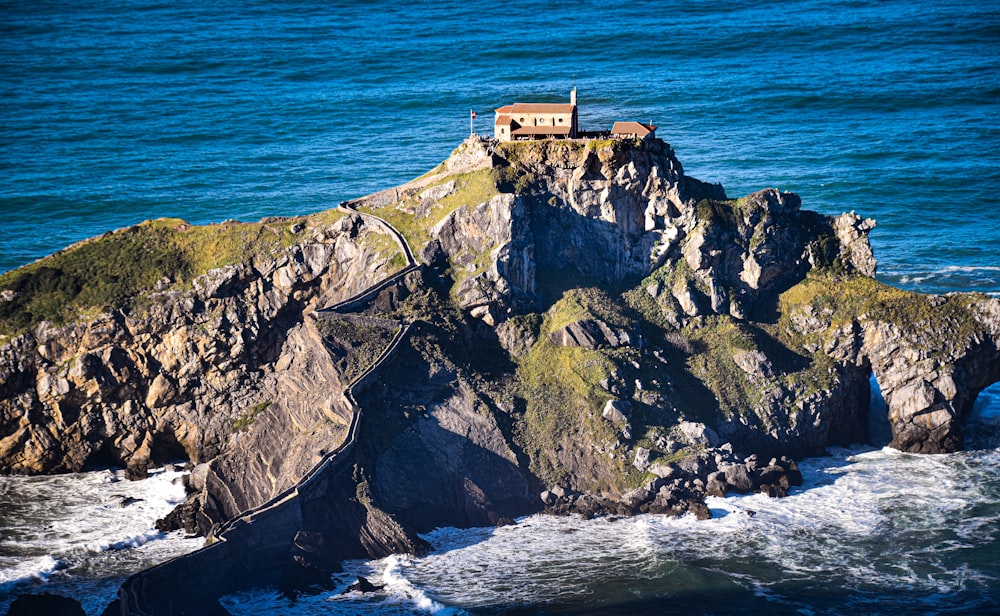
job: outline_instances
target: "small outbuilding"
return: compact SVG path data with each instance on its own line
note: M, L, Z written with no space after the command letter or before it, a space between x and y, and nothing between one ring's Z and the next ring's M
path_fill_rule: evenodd
M655 138L656 126L633 121L616 121L613 125L611 132L612 137L620 139L632 139L643 140L647 138Z

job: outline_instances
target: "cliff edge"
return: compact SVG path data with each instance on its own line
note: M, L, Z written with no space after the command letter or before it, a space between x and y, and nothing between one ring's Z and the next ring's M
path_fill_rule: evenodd
M800 480L793 458L822 453L826 446L872 441L871 420L888 419L894 448L938 453L962 448L962 423L979 391L1000 379L1000 301L976 294L920 295L881 285L867 235L875 223L848 212L834 218L802 209L798 195L769 189L731 200L720 186L689 178L667 143L591 140L493 144L470 138L436 169L413 181L313 216L197 227L175 220L152 221L94 238L0 278L0 470L43 474L120 463L137 479L152 465L182 458L191 461L190 499L161 524L213 535L208 548L131 578L122 591L122 613L173 613L160 602L169 588L195 576L212 577L187 599L198 606L247 582L297 586L327 579L339 560L427 548L414 534L438 526L496 525L530 512L707 514L704 495L762 490L779 497ZM872 417L870 379L874 374L888 405L888 418Z

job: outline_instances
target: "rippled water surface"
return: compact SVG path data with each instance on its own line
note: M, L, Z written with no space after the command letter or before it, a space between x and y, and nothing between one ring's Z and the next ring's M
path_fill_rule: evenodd
M871 237L884 281L923 292L974 290L1000 295L1000 128L1000 10L983 1L685 2L518 2L500 8L465 2L114 2L31 2L0 2L0 272L14 268L83 238L151 218L175 216L199 223L311 212L416 177L441 161L467 134L469 109L479 111L478 132L489 132L493 107L515 101L561 101L577 86L584 128L608 128L614 119L652 120L694 177L723 184L731 197L769 186L800 192L805 207L832 214L853 210L879 221ZM771 501L755 496L713 501L714 520L703 524L648 516L621 521L528 518L509 528L467 531L443 529L428 537L438 550L425 558L354 563L342 577L344 588L358 572L387 584L387 591L371 598L318 596L291 606L266 591L226 599L233 613L519 612L598 613L641 611L840 613L985 613L997 610L998 456L987 431L976 452L918 458L888 451L848 452L806 463L809 485L787 500ZM178 496L164 476L139 484L110 483L115 475L99 474L50 479L5 478L0 503L0 595L38 586L77 594L97 614L124 573L183 551L198 543L155 534L151 524ZM139 489L142 502L119 510L117 493Z

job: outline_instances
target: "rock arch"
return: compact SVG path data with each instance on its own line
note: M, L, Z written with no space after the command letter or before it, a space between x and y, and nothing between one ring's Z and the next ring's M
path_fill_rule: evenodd
M943 453L963 449L962 423L980 392L1000 380L1000 299L985 299L970 307L971 321L962 322L951 319L942 311L918 322L905 325L884 321L865 323L862 353L868 360L886 401L889 421L892 428L892 447L913 453Z

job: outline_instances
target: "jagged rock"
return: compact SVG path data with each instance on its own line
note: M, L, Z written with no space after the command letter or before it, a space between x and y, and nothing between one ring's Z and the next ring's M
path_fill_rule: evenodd
M602 415L606 420L619 425L627 423L631 414L631 404L627 401L612 399L607 401L602 411Z
M353 338L336 348L373 362L384 348L359 350L376 336L358 324L379 321L392 332L406 319L417 333L351 388L345 360L326 346L312 312L368 290L401 267L393 238L371 214L346 211L338 220L310 219L292 246L276 247L199 276L191 289L159 281L134 306L58 323L46 321L0 344L0 472L68 472L100 460L121 461L135 479L150 465L185 456L198 465L187 481L192 497L162 521L162 527L225 533L226 541L143 575L137 587L154 599L170 598L198 561L202 583L184 602L214 606L212 593L244 582L248 566L269 583L302 580L325 570L314 558L373 558L427 547L414 533L440 525L491 525L537 509L588 516L651 512L708 517L703 495L759 490L780 496L802 479L793 462L777 454L802 455L867 437L868 379L873 370L887 401L894 446L911 451L949 451L961 446L961 422L979 391L1000 379L1000 300L966 295L923 297L879 287L867 235L873 224L852 214L834 218L801 210L798 196L769 189L731 202L720 188L686 177L668 145L654 140L639 146L548 141L495 150L473 139L431 175L350 204L363 209L398 208L430 242L413 248L428 265L348 303L362 321L345 320ZM634 287L623 295L609 292L597 306L573 306L573 322L539 342L540 328L567 313L544 313L553 298L608 284ZM545 381L552 354L588 356L572 369L573 383L558 388ZM268 514L216 526L294 486L296 491ZM620 468L631 460L658 479L629 491ZM331 459L356 416L362 424L349 458ZM600 388L635 405L612 399L595 422L592 394ZM673 465L654 458L679 451L684 443L692 453ZM632 422L645 442L632 450ZM560 486L534 497L535 487L559 482ZM4 292L5 307L23 296ZM676 417L697 417L707 423L676 422ZM754 393L734 403L731 393Z
M233 424L254 404L277 396L276 368L282 366L283 340L309 304L353 293L382 278L384 261L377 261L367 239L373 233L382 233L355 214L333 223L279 254L253 255L253 265L239 264L218 268L196 278L190 292L171 289L151 293L147 309L101 314L61 326L46 322L0 346L0 471L28 473L78 471L95 459L121 460L132 479L144 477L144 467L185 456L198 462L211 459L234 444ZM312 456L289 465L293 458L284 455L286 478L256 482L278 490L313 464ZM295 297L265 283L281 269L286 285L306 294ZM30 423L19 422L26 412L34 418ZM334 246L343 252L344 260L338 259ZM346 425L350 414L341 414Z
M833 227L840 244L840 251L848 256L848 261L862 276L875 277L877 270L877 264L867 237L876 224L874 219L863 219L853 212L842 214L834 219Z
M560 346L571 347L580 347L591 350L603 348L625 346L631 344L631 336L626 332L612 330L607 323L598 319L587 319L573 322L562 328L551 333L550 338L552 342Z
M774 214L791 214L798 211L801 205L801 199L797 194L789 192L781 192L772 188L768 188L748 195L744 199L747 204L762 209L767 212Z
M506 320L498 325L495 329L498 339L502 347L515 357L519 357L525 354L535 342L537 339L537 332L527 324L520 323L513 320Z
M759 379L769 379L774 377L774 369L767 357L763 352L757 350L755 351L738 351L733 354L733 361L749 376Z
M706 445L710 447L717 447L720 443L719 436L710 428L701 423L687 421L683 421L677 424L677 428L687 442L693 445Z
M379 591L383 589L385 585L374 585L366 578L360 575L354 584L349 585L345 592L351 592L370 593Z
M633 466L640 471L646 471L650 466L652 458L652 454L650 450L642 447L636 447L633 462Z

